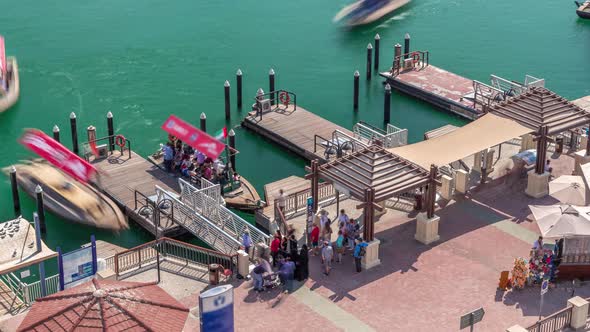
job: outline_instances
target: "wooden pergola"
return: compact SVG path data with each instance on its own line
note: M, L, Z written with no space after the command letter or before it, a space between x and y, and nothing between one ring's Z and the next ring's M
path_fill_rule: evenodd
M526 127L532 129L535 133L537 144L537 156L535 172L538 174L543 174L545 170L545 162L547 150L547 143L550 139L549 136L559 134L565 131L585 125L590 123L590 114L583 109L575 105L564 98L543 87L532 87L524 93L492 106L489 110L490 113L513 120ZM590 156L590 140L588 140L588 144L586 148L586 154Z
M357 208L364 208L364 223L363 238L367 241L372 241L374 237L374 229L373 224L374 210L383 211L382 207L377 204L399 194L408 192L417 188L427 186L426 203L428 218L434 217L434 210L438 172L437 166L432 165L429 171L376 145L373 145L320 166L318 160L312 161L307 178L311 179L313 203L313 210L317 212L318 190L319 180L322 179L348 191L349 196L363 202Z

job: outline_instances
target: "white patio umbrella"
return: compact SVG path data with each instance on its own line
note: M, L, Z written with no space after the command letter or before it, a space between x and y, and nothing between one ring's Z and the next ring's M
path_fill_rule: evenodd
M565 204L578 205L585 205L585 197L586 187L583 180L580 176L562 175L549 183L549 194L561 202Z
M586 207L577 207L565 205L541 206L532 206L528 206L531 210L543 237L550 239L578 236L590 236L590 217L589 213L590 209Z

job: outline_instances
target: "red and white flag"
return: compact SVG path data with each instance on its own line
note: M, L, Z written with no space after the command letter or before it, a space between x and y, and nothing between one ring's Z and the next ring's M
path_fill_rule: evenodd
M170 115L170 117L166 120L162 126L162 129L174 136L195 149L202 152L208 157L215 160L225 149L225 144L216 139L179 118L174 115Z
M83 159L52 138L41 131L36 129L27 129L19 141L20 143L63 171L73 177L77 180L83 182L88 182L90 178L96 171L95 167Z

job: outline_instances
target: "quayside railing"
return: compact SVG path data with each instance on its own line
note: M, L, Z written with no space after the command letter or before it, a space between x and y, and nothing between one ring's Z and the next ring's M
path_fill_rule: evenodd
M366 141L370 144L378 141L384 148L392 148L404 145L407 145L407 139L408 133L407 129L399 128L390 124L387 124L387 131L362 121L361 121L353 126L353 131L355 138Z
M22 302L23 305L28 306L32 305L38 298L42 297L41 288L41 282L37 281L30 283L22 282L13 272L1 275L0 276L0 280L13 292L14 296L12 300L14 305L18 301ZM50 295L59 292L59 275L57 274L45 279L46 295Z
M567 307L551 315L546 317L532 325L526 329L530 332L555 332L562 331L568 327L571 324L572 310L573 307Z
M160 269L171 273L183 275L190 277L200 276L202 274L196 273L189 273L190 270L203 272L203 278L210 264L217 264L221 266L225 269L229 269L233 274L237 273L237 253L229 255L173 239L164 237L118 253L114 255L114 272L118 278L127 276L143 269L152 268L156 266L159 255ZM171 265L175 266L182 265L185 272L179 272L179 269L168 267Z

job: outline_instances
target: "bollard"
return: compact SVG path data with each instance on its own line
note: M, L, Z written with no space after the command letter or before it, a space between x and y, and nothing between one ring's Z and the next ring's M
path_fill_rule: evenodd
M408 59L409 58L410 48L410 37L409 33L407 33L405 34L404 43L404 59Z
M76 116L74 112L73 111L70 115L70 125L71 129L72 141L73 146L72 151L77 155L79 151L78 144L78 137L76 120Z
M354 72L354 84L353 107L355 111L358 110L359 90L359 80L360 74L358 70Z
M234 152L233 154L231 149L235 150L235 133L233 129L230 129L229 134L228 132L230 150L230 160L231 166L233 171L236 172L236 165L235 154Z
M206 132L206 115L203 111L200 116L200 129L201 131Z
M386 124L390 123L390 119L391 101L391 87L388 83L385 85L384 106L384 123Z
M396 68L401 68L402 61L401 60L401 46L398 42L394 47L394 60L393 67Z
M374 56L374 69L376 73L378 70L379 64L380 46L380 35L377 33L374 38L375 49Z
M241 69L238 69L236 73L237 94L237 106L240 110L242 107L242 74L243 76Z
M91 145L90 144L92 142L94 142L94 146L96 147L96 129L95 127L91 125L92 126L87 127L87 139L88 143L89 143L89 147L93 146ZM91 151L90 152L94 154L95 152L96 151L92 151L92 147L91 149L90 147ZM97 157L98 153L94 156ZM86 151L83 152L86 153Z
M271 102L271 106L275 104L276 95L275 90L275 73L273 69L271 68L269 72L269 93L271 93L270 98Z
M110 152L114 151L115 147L114 146L114 131L113 118L113 114L109 111L106 116L107 118L107 131L109 139L108 138L109 144L109 150Z
M230 85L229 81L226 80L224 84L225 102L225 116L226 120L229 120L231 116L230 113Z
M16 169L13 165L10 170L10 178L12 193L13 201L13 205L15 214L15 218L21 215L20 201L18 189Z
M372 63L371 65L372 59L372 49L373 47L370 42L367 46L367 58L366 75L366 79L369 80L371 79L372 71Z
M42 234L46 234L46 229L45 216L43 198L43 190L41 186L37 185L35 189L36 197L36 202L37 212L39 219L40 229Z
M60 130L58 126L56 125L54 125L53 130L53 139L57 141L58 142L60 142Z

